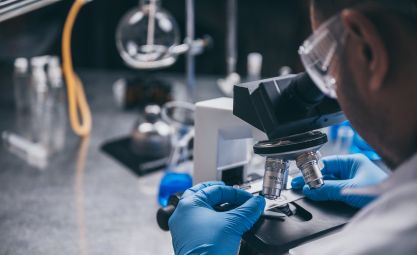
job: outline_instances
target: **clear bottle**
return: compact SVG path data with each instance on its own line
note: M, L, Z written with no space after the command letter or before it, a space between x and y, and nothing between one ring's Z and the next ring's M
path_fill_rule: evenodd
M55 56L51 56L48 61L48 66L47 73L49 84L49 93L47 103L48 101L48 110L50 114L51 122L51 129L50 148L52 152L56 152L62 150L65 144L65 138L67 122L66 105L66 100L64 83L63 79L62 70L60 66L60 59Z
M26 138L31 139L31 133L30 128L31 124L30 105L30 76L29 63L28 59L24 58L17 58L14 63L14 75L13 80L16 111L17 130L20 135Z
M32 138L33 142L41 144L49 149L50 129L52 122L50 112L51 107L48 96L48 86L47 77L45 69L47 62L47 57L36 57L31 60L32 73L31 86L31 101L32 133Z
M256 81L261 79L261 75L262 67L263 56L259 53L254 52L249 54L248 53L247 62L247 81Z

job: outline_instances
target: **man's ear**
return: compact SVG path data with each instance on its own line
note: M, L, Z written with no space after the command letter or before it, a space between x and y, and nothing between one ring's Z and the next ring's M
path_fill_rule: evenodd
M348 32L349 36L354 36L356 40L362 42L363 46L363 51L359 54L368 62L369 80L369 84L371 92L375 92L382 88L385 79L387 75L389 63L387 51L381 36L379 32L371 21L365 16L359 12L354 10L346 10L342 12L342 18L345 28Z

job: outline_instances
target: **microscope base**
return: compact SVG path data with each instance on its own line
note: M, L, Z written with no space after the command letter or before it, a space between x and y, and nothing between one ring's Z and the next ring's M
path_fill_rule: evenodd
M271 254L288 254L289 250L307 242L323 237L337 231L349 221L357 211L357 210L339 202L314 202L302 197L301 199L290 203L291 208L296 208L294 215L273 219L262 217L249 232L243 237L242 246L239 255Z

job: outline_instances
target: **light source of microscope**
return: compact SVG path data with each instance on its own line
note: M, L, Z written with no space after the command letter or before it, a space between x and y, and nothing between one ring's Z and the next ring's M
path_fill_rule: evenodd
M321 172L319 149L327 142L326 134L315 130L341 122L345 119L337 102L324 96L307 74L303 73L298 75L293 75L237 85L234 89L234 99L233 114L251 125L266 133L268 140L258 142L254 147L254 153L266 157L265 170L263 182L262 195L269 199L275 199L279 197L286 184L288 173L289 161L295 161L303 176L310 188L317 188L324 184Z

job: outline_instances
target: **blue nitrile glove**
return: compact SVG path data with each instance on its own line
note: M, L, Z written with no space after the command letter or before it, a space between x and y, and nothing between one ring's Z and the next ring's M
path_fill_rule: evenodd
M172 236L175 255L207 254L226 255L233 255L237 254L239 248L242 235L249 230L258 219L264 210L265 205L265 201L263 197L253 196L249 193L245 191L226 186L221 182L207 182L195 186L187 190L183 195L174 213L169 220L169 226ZM224 212L216 212L213 207L224 203L228 203L235 208Z
M304 182L302 176L295 177L292 181L292 187L295 189L303 189L305 196L316 201L325 201L330 200L337 201L341 201L349 205L357 208L361 208L365 206L376 197L373 195L361 195L345 194L341 191L345 189L361 188L377 184L383 181L387 176L387 174L366 157L361 154L353 154L355 155L338 156L334 156L323 158L324 167L322 171L325 184L321 187L317 189L310 189Z

